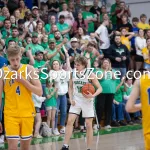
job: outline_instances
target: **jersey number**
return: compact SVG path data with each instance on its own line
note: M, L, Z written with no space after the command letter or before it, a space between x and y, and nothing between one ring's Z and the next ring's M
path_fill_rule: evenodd
M16 89L16 92L19 96L20 94L20 89L19 85Z
M148 102L150 106L150 89L149 87L147 91L148 93Z

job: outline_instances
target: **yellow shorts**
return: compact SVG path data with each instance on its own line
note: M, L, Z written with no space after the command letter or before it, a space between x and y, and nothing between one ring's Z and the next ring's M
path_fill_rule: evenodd
M28 139L32 138L33 128L34 121L34 117L27 117L21 118L6 116L5 114L4 118L4 122L6 134L6 138L9 139L17 139L21 138L21 140L30 140Z
M150 134L145 134L144 137L145 146L145 150L150 150Z

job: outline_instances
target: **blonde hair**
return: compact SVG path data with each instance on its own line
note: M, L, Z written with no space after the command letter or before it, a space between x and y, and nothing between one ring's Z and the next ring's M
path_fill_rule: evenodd
M19 46L11 46L7 49L7 53L8 57L16 56L16 55L20 54L21 56L21 50Z
M87 58L83 56L78 56L75 58L75 62L81 63L83 66L87 67L88 63Z

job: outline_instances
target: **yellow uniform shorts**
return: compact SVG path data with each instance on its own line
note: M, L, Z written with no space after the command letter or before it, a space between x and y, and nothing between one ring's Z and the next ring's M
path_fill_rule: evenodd
M6 138L9 139L17 139L21 138L21 140L27 140L31 138L32 138L33 128L34 121L34 117L28 117L24 118L26 117L23 118L19 117L21 118L6 116L5 114L4 118L4 122L6 134Z

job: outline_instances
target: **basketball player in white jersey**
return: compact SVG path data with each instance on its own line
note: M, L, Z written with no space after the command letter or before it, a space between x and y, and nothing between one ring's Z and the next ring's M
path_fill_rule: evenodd
M94 73L91 73L91 70L86 68L88 63L87 58L83 57L84 56L80 56L75 59L75 66L76 72L71 73L71 78L69 82L69 97L71 105L69 112L68 122L67 123L65 137L64 144L61 150L69 150L69 146L68 146L72 133L73 129L73 125L75 121L77 116L80 115L80 114L82 110L82 115L85 119L87 131L87 136L86 134L87 140L87 150L90 150L92 142L93 136L93 131L92 122L95 115L94 114L94 101L93 103L94 98L102 92L102 89ZM86 84L88 83L92 83L96 88L96 92L92 95L89 91L89 94L87 95L81 93L81 89L85 83Z

